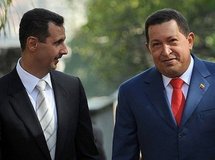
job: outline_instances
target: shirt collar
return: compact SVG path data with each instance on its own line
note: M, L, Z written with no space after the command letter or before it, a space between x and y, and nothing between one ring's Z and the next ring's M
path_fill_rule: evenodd
M194 61L192 55L191 57L191 61L188 68L180 77L188 86L190 83L190 81L191 77L194 64ZM171 80L173 78L170 78L164 75L162 75L164 86L167 87L167 86Z
M21 66L20 63L20 59L22 58L20 58L17 63L16 68L18 74L22 82L28 93L32 93L32 92L39 81L40 79L24 70ZM47 82L49 87L52 88L51 78L50 77L50 73L49 73L41 79L45 80Z

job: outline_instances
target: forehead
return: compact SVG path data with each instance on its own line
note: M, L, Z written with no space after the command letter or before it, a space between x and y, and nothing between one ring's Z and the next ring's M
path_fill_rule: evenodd
M48 25L49 37L47 38L60 39L65 39L65 29L63 25L61 26L55 25L55 24L51 22L50 21Z
M148 30L149 40L151 41L155 39L165 38L166 37L175 36L179 34L180 33L179 28L175 20L170 20L170 21L159 24L157 24L149 26Z

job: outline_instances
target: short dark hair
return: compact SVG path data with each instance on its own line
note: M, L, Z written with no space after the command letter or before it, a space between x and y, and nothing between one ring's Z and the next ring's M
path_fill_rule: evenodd
M147 44L149 42L149 38L148 31L149 26L159 24L170 21L171 20L175 20L182 34L184 34L186 36L188 35L190 31L189 26L186 19L181 13L176 10L168 8L164 8L164 9L159 10L155 12L148 16L148 17L145 23L145 32L146 40Z
M25 49L26 45L26 41L29 36L34 36L38 38L40 42L45 42L46 38L49 36L48 27L48 23L51 22L55 24L55 25L62 26L64 22L64 18L60 15L51 11L41 8L35 8L25 13L22 18L20 23L19 30L19 38L22 51L23 50Z

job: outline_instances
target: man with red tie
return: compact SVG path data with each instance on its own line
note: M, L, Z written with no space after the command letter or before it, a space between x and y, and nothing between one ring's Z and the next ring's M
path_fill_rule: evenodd
M165 8L157 11L150 15L147 19L145 25L146 46L153 59L155 66L139 74L122 84L119 89L118 102L116 113L116 122L114 132L112 160L138 160L141 154L144 160L215 160L215 114L215 64L201 60L191 53L194 42L194 33L190 31L187 21L181 13L172 9Z

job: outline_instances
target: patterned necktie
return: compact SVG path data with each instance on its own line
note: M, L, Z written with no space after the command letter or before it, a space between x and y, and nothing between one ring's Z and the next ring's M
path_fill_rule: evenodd
M44 80L40 80L37 85L36 87L38 90L39 91L38 94L36 101L36 112L42 128L43 130L44 135L49 149L52 160L54 160L56 144L56 129L54 123L54 115L51 110L47 106L44 94L46 85L46 83Z
M184 81L179 78L175 78L170 81L171 86L172 84L173 90L171 103L172 111L173 113L176 121L179 126L180 124L180 123L183 112L185 100L185 98L181 89L182 85L183 85Z

